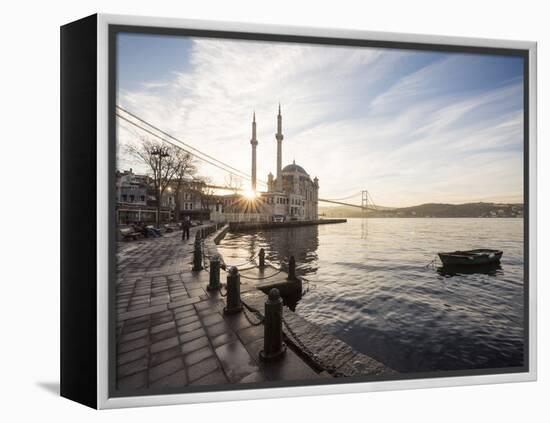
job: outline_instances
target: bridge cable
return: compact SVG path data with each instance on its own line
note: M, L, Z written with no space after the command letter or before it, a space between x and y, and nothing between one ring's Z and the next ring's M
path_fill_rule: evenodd
M139 125L118 113L116 115L127 122L170 144L181 149L189 154L194 156L203 161L219 168L237 177L244 178L250 180L251 176L237 169L190 145L173 136L125 109L116 104L116 108L157 131L169 138L188 148L183 148L166 139ZM263 185L267 185L265 181L258 179L256 180ZM199 154L208 158L209 160L199 156ZM196 153L192 152L186 149L194 150ZM233 172L227 170L226 168L231 169ZM211 162L213 161L218 163L218 164Z
M162 141L182 150L198 159L216 167L239 178L244 178L250 181L251 177L239 171L242 175L237 174L230 170L225 168L220 165L202 157L198 156L197 154L190 151L180 146L175 144L171 141L167 139L136 123L116 112L116 116L134 126L161 140ZM231 166L223 164L223 162L219 162L226 166L233 169ZM259 183L266 184L262 181L258 180Z

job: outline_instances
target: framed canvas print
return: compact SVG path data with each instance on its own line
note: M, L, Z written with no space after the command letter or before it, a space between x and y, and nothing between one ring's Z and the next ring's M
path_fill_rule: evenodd
M536 43L107 15L97 14L61 27L61 395L92 407L103 408L506 382L529 381L536 379Z

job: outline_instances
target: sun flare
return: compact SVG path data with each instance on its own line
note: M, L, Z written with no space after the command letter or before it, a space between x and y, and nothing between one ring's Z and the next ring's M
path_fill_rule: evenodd
M260 195L255 191L251 190L247 190L242 192L243 195L246 199L251 200L255 199Z

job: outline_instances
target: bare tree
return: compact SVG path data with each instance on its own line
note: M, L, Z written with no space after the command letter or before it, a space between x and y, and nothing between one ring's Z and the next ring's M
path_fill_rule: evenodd
M190 188L189 180L197 173L197 168L192 155L185 151L174 147L174 156L176 159L176 169L174 177L175 199L175 208L176 218L179 219L181 209L181 195L184 188Z
M147 165L150 171L157 204L157 226L160 227L161 218L160 214L162 197L165 191L178 171L178 160L174 147L160 141L153 140L147 137L142 136L139 144L131 144L127 146L127 152L132 156Z

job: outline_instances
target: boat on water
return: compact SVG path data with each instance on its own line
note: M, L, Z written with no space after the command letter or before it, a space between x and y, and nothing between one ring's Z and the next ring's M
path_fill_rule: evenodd
M504 251L492 249L472 249L474 250L469 250L449 252L439 252L438 255L444 267L445 266L475 266L499 264Z

